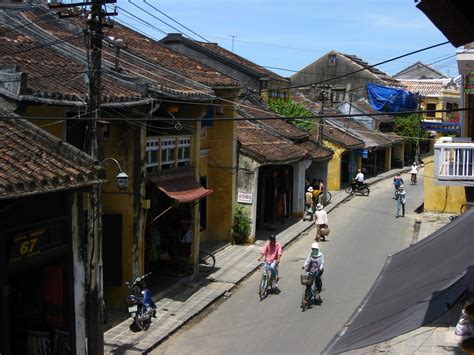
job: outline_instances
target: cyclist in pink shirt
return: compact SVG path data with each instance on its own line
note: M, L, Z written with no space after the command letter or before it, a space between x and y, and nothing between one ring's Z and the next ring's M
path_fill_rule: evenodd
M277 287L278 275L278 266L282 253L282 248L279 242L276 241L276 235L271 235L268 242L265 245L258 259L259 262L264 257L265 266L269 268L271 272L273 279L276 280L275 287Z

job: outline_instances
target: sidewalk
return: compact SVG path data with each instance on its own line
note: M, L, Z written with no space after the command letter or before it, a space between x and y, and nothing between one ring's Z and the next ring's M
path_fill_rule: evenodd
M258 268L257 257L266 240L259 240L253 245L229 245L216 252L216 267L214 272L204 279L194 281L189 277L165 293L160 294L158 299L154 298L158 308L157 318L154 318L149 330L142 332L134 332L129 329L132 319L127 319L104 333L104 353L109 354L140 354L148 352L215 301L230 291L242 280ZM283 248L300 236L304 232L311 227L312 223L298 219L286 229L276 236ZM329 213L349 196L345 191L331 192L332 199L325 209ZM388 177L393 177L395 173L408 170L405 168L392 170L373 178L367 179L365 183L372 184Z

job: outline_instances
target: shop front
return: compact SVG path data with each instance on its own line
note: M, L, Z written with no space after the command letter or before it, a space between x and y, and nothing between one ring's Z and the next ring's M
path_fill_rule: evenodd
M149 183L147 187L147 198L151 203L147 218L145 238L145 272L151 271L154 275L175 276L183 276L188 275L192 272L193 250L194 243L199 243L200 219L202 201L214 191L200 185L192 175L163 178Z
M74 290L72 278L72 261L70 223L67 205L68 194L56 193L42 196L20 199L15 202L9 201L2 202L2 255L1 286L8 294L1 306L3 348L8 349L10 354L72 354L75 335Z

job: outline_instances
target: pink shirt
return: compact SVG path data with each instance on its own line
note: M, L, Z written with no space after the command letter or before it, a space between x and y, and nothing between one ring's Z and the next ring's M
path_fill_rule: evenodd
M265 258L265 262L270 263L278 259L279 255L280 257L282 253L282 248L279 242L275 242L275 244L271 245L269 241L265 244L265 245L262 252Z

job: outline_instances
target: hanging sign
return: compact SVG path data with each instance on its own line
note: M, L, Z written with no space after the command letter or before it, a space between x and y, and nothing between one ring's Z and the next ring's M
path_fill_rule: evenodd
M440 132L449 132L456 133L460 131L461 127L459 123L445 122L421 121L421 128L424 130Z

